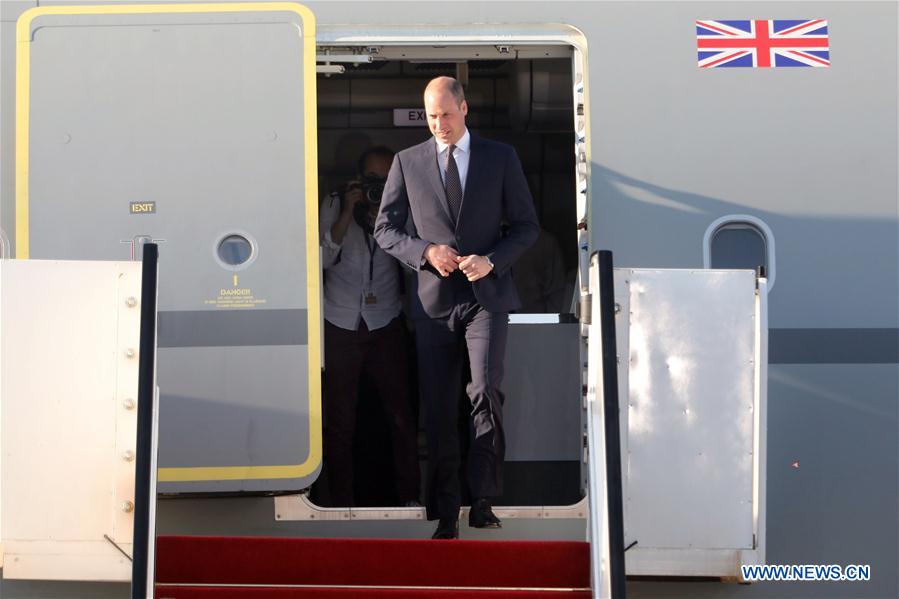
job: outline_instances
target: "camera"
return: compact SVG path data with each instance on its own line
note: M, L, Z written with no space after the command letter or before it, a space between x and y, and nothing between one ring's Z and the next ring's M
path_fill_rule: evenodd
M373 206L379 206L381 201L386 182L385 178L367 176L362 178L359 184L362 190L364 197L369 204Z
M356 189L360 189L365 200L355 205L353 212L354 219L361 228L369 234L373 232L372 210L376 210L380 205L386 182L385 178L369 176L363 176L359 180L348 183L339 193L342 206L346 192Z
M357 181L352 181L337 191L343 204L345 193L355 189L361 189L363 197L369 206L376 207L380 205L386 181L384 178L368 176L363 176Z
M337 190L337 193L340 197L340 204L342 207L347 192L356 189L362 190L362 196L369 206L377 207L381 205L381 196L384 195L384 186L388 180L381 177L363 177L357 180L351 181Z

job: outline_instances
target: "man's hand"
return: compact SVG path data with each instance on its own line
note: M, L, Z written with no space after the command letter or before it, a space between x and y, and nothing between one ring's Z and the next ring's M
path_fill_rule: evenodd
M364 198L361 186L358 181L353 180L348 183L344 193L342 210L344 214L352 215L356 204L363 200Z
M475 281L486 276L491 272L493 268L484 256L476 255L470 255L463 257L455 257L459 267L466 276L469 282Z
M458 268L458 263L459 257L455 249L446 245L430 244L425 251L425 256L427 260L438 272L442 277L446 277L452 272Z
M341 212L339 216L332 225L330 230L332 241L338 245L342 243L347 230L353 218L354 206L364 199L360 184L354 180L347 184L343 195Z

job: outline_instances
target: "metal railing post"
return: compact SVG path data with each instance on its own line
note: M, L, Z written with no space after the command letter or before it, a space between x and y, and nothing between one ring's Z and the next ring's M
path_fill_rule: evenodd
M135 484L132 576L131 599L145 599L152 596L153 584L151 543L155 543L155 532L151 526L152 503L156 500L152 485L153 451L153 428L154 424L156 336L158 259L158 245L146 244L143 249L138 390Z
M623 519L621 444L619 416L618 379L618 361L616 341L614 281L612 251L603 250L598 252L599 281L600 325L602 352L602 375L605 433L605 452L606 460L609 544L609 566L612 598L624 599L626 595Z

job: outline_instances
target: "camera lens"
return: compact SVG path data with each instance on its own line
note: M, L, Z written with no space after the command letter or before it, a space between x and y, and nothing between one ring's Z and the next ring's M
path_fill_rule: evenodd
M381 201L385 185L383 181L371 181L365 188L366 198L370 204L379 205Z
M376 206L380 204L386 182L385 178L373 176L366 176L361 181L361 186L364 196L369 204Z

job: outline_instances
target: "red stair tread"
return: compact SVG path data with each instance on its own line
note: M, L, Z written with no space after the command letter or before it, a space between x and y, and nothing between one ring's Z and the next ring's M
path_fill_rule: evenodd
M316 539L252 537L190 537L164 536L157 539L156 582L176 585L195 583L215 585L242 584L281 585L298 584L334 586L355 585L390 586L546 588L589 588L589 545L584 542L549 541L485 541L455 540L449 541L377 539Z
M321 588L311 589L259 587L255 588L203 587L183 587L164 585L157 585L155 599L252 599L260 598L283 599L350 599L356 597L375 599L395 598L400 599L575 599L590 599L591 595L589 591L534 591L486 590L417 589L363 589L357 588L347 589Z

